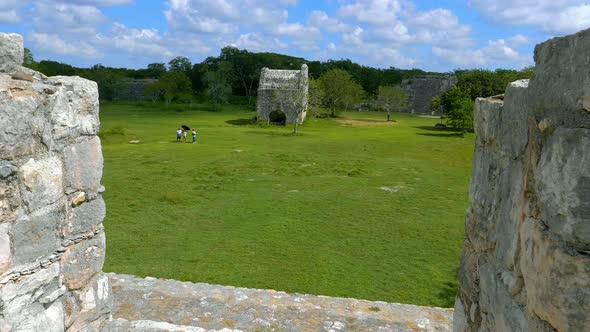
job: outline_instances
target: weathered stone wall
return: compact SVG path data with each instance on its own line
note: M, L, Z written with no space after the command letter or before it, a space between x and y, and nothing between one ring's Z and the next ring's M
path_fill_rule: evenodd
M476 143L470 191L472 203L465 221L466 235L459 273L459 290L455 306L454 331L590 331L590 56L590 29L574 35L552 39L537 46L535 50L536 67L533 79L514 82L508 86L503 100L479 98L476 102L475 119Z
M401 84L401 86L408 96L410 106L406 111L413 114L430 114L434 115L431 109L431 102L433 98L438 97L455 85L457 82L457 78L452 75L442 76L423 75L419 76L415 76L409 79L404 79Z
M286 117L286 123L293 123L297 120L299 124L305 120L307 108L308 88L308 67L304 64L300 70L272 70L264 67L261 72L257 97L257 119L264 121L269 121L271 112L280 111L284 113ZM303 105L303 109L298 109L297 104Z
M137 101L148 100L144 92L147 85L157 82L157 79L127 79L123 81L123 87L114 91L113 100L118 100Z
M15 34L0 34L0 331L99 331L110 317L112 299L109 280L101 271L105 255L105 239L102 224L105 213L105 206L101 194L103 188L100 184L103 163L100 140L96 135L99 128L97 83L77 77L49 77L22 67L23 53L22 37Z

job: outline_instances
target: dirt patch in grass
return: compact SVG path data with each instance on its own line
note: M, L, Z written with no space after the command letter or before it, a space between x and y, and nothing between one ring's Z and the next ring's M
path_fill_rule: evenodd
M398 123L394 120L390 121L381 120L369 119L358 119L342 118L338 118L334 120L341 124L349 125L366 126L384 126L395 125Z

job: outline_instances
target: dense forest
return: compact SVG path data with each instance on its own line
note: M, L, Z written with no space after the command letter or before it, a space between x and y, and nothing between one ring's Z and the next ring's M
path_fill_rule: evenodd
M393 67L386 69L381 69L360 65L349 60L308 61L302 58L273 53L255 53L233 47L224 47L218 57L209 57L199 63L192 64L187 57L180 56L172 59L167 63L152 63L143 69L113 68L98 64L88 68L79 68L66 64L49 60L35 61L30 51L27 50L27 66L39 71L49 76L60 75L76 75L94 80L103 85L101 89L101 96L108 100L112 95L112 90L117 88L116 82L125 78L136 79L152 78L157 79L167 72L181 72L189 78L192 91L197 94L206 91L208 73L212 71L223 71L230 86L232 95L241 96L254 96L257 90L260 71L263 67L282 69L300 69L302 64L308 64L310 77L316 79L332 69L341 69L347 71L351 76L353 80L360 84L365 92L369 95L374 95L380 86L394 85L409 77L428 74L441 75L441 73L427 72L420 69L401 69Z

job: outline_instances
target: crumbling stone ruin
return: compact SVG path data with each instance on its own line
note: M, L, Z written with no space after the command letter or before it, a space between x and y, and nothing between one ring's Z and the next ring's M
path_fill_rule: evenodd
M535 48L536 67L532 79L513 82L507 87L504 98L478 98L476 102L475 121L476 142L471 183L469 192L472 203L465 221L466 236L459 271L459 289L455 304L454 331L590 331L590 56L590 29L570 36L548 40Z
M101 196L102 156L98 130L98 91L95 83L78 77L48 77L21 66L23 58L22 38L15 34L0 34L0 331L18 332L23 331L204 331L208 329L223 331L287 329L350 330L449 331L450 310L279 292L271 290L257 290L110 274L101 272L105 254L105 239L102 223L106 210ZM477 136L470 196L473 202L465 221L466 237L459 272L459 286L453 321L455 331L590 331L590 321L590 96L590 29L575 35L549 40L535 49L536 68L533 79L514 82L509 85L503 98L481 98L476 101L475 128Z
M257 99L257 117L259 121L274 122L272 121L278 117L278 113L283 113L285 117L285 123L301 123L305 120L307 108L308 88L308 67L304 64L300 70L280 70L264 68L261 71Z
M98 107L98 92L96 83L77 77L48 77L21 66L23 59L23 38L16 34L0 34L0 331L99 331L109 318L112 299L110 281L102 271L105 254L105 237L102 224L105 213L105 206L101 194L104 188L100 184L103 163L100 141L96 135L99 128Z
M408 79L404 79L401 83L401 88L406 92L410 106L406 111L413 114L431 115L435 115L431 108L431 102L433 98L438 97L455 85L457 82L457 78L453 75L438 76L432 75L418 75Z
M146 96L145 91L146 86L147 86L158 81L157 79L125 79L122 83L122 87L113 91L113 100L124 100L128 101L131 100L136 101L149 100L151 96Z

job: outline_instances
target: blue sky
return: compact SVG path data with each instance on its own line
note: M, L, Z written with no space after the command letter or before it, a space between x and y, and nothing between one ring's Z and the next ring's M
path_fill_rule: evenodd
M361 64L376 67L421 68L426 70L447 71L459 68L521 68L533 63L534 45L551 37L569 34L590 27L590 1L568 0L470 0L466 1L400 0L176 0L161 1L133 0L0 0L0 31L20 33L37 60L49 59L85 67L99 63L116 67L143 68L153 62L166 62L178 55L187 56L194 63L218 54L221 47L230 45L256 52L267 51L303 57L309 60L350 59Z

